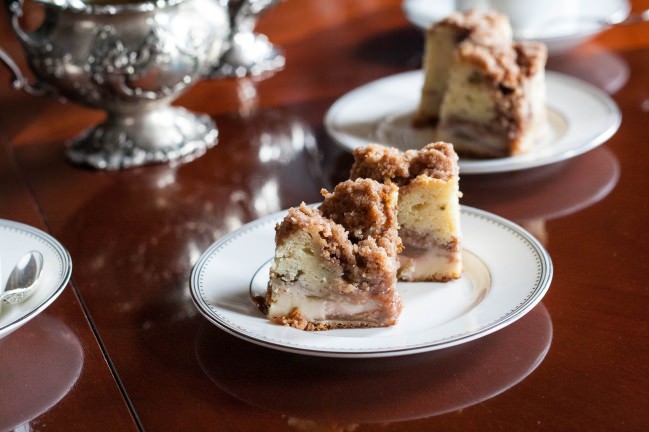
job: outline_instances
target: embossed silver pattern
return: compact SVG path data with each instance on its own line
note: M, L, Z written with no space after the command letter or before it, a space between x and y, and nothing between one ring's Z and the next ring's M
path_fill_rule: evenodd
M184 109L169 106L172 100L206 74L211 66L218 62L224 50L230 30L227 8L222 1L214 0L159 0L155 2L108 4L89 4L76 0L38 0L44 7L45 19L35 32L27 32L21 28L19 19L22 14L23 0L7 0L13 29L21 42L36 80L33 84L29 83L6 53L0 52L0 57L12 70L14 87L35 94L49 94L107 112L107 119L100 125L68 143L66 154L71 161L103 169L119 169L153 163L189 160L199 156L216 143L217 128L207 115L196 115Z
M209 75L210 78L257 76L282 69L285 64L285 57L283 51L271 43L266 35L253 32L261 14L265 11L279 2L279 0L227 0L229 12L231 31L228 40L229 47L221 59L213 68Z

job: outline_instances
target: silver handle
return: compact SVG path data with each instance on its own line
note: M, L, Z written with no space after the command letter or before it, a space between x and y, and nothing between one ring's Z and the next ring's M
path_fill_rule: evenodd
M39 96L53 94L57 94L54 88L37 79L34 84L30 84L27 79L18 66L8 53L0 47L0 61L6 65L11 74L11 84L13 88L24 91L29 94ZM47 51L51 51L51 44L44 40L38 40L30 34L24 31L20 25L19 20L23 13L23 0L6 0L6 6L9 14L12 27L15 33L28 49L38 48Z

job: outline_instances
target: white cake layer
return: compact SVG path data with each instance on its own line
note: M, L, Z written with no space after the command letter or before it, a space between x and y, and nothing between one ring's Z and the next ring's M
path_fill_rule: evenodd
M299 309L302 317L310 321L321 321L333 316L351 316L378 308L375 302L370 299L366 301L354 303L345 295L357 290L350 284L345 284L342 278L342 270L323 260L320 254L316 253L316 246L313 242L319 240L317 233L313 233L315 240L308 231L299 231L294 233L279 246L276 251L276 257L270 271L275 275L271 290L271 296L268 313L268 317L287 316L295 309ZM358 301L359 297L355 295L354 300Z
M411 233L417 233L426 238L433 239L440 244L446 244L456 241L460 238L460 213L458 176L446 180L442 180L422 175L414 179L406 186L400 188L398 218L400 227Z
M361 303L350 303L343 300L345 299L340 297L332 298L323 298L308 296L308 290L302 289L300 282L296 282L288 290L274 300L269 307L268 316L272 317L289 315L294 309L298 309L302 317L310 321L321 321L337 317L353 316L378 309L377 304L371 300Z
M399 272L399 279L405 281L427 281L436 280L440 281L459 278L461 274L463 266L461 256L461 252L450 252L443 248L431 248L425 251L408 248L399 256L401 266Z
M439 113L439 109L444 95L446 91L449 72L449 65L452 61L456 45L456 35L453 29L446 27L441 27L433 30L428 33L424 56L425 72L423 89L419 109L419 113L424 116L438 117Z

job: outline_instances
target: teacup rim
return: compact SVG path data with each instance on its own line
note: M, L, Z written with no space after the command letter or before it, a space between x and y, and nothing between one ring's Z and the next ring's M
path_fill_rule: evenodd
M132 12L148 12L168 7L174 6L189 0L143 0L133 3L94 4L85 2L82 0L33 0L46 5L58 7L62 9L79 13L116 15L116 14Z

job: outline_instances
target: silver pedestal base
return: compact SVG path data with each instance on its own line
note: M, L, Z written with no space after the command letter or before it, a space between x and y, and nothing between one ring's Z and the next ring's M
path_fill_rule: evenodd
M213 69L209 75L209 78L219 78L253 76L258 76L267 73L273 72L283 68L285 64L285 57L282 51L271 43L265 35L249 32L235 34L232 39L230 48L224 54L218 66Z
M194 114L182 108L165 107L131 115L110 115L106 121L67 144L66 155L70 161L104 170L118 170L156 163L185 162L199 157L216 144L218 136L218 130L209 116Z

